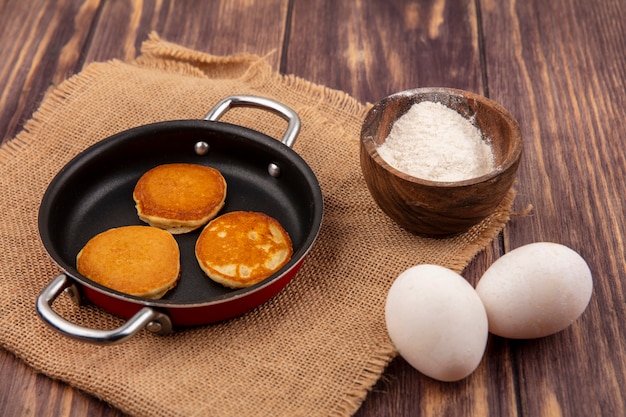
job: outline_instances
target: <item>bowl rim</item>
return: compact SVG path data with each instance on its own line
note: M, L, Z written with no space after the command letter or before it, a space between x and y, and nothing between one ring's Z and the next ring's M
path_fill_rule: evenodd
M375 163L393 175L406 181L421 185L448 188L469 186L489 181L509 169L520 160L523 148L523 141L520 127L518 122L508 110L494 100L474 92L455 88L443 87L422 87L397 92L385 97L372 105L366 114L360 133L360 143ZM434 181L413 176L392 166L383 159L377 151L377 146L371 135L365 135L365 128L368 124L367 122L381 105L402 97L412 97L425 94L438 94L459 97L469 100L475 100L495 110L512 128L515 146L510 156L506 159L492 171L481 176L459 181Z

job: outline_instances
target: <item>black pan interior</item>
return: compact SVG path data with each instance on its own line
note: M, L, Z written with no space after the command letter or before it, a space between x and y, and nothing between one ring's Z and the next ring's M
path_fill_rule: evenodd
M109 228L142 223L137 216L132 193L136 182L143 173L160 164L179 162L203 164L219 169L227 181L227 195L225 205L220 214L236 210L261 211L277 219L289 233L294 247L294 254L290 262L274 276L288 269L305 255L315 239L321 225L323 202L317 179L307 164L291 149L274 139L255 131L221 122L187 120L166 122L143 126L126 131L104 140L81 153L59 172L46 191L39 211L39 229L43 243L51 257L68 273L87 285L104 290L121 297L127 296L104 288L81 276L75 268L75 256L91 237ZM177 286L158 301L141 300L145 305L200 304L241 295L256 288L232 290L215 283L206 277L195 260L194 247L201 228L193 232L175 236L181 250L181 278ZM209 153L198 156L193 147L199 140L209 144ZM269 163L276 163L281 169L280 177L274 178L267 173Z

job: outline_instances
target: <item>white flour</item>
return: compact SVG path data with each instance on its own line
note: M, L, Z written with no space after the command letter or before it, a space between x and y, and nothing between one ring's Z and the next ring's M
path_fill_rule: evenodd
M471 179L487 174L495 169L495 163L493 151L488 141L484 140L480 131L469 121L453 110L439 103L424 101L413 105L406 114L397 119L384 143L376 149L381 157L393 167L412 176L426 180L447 182Z

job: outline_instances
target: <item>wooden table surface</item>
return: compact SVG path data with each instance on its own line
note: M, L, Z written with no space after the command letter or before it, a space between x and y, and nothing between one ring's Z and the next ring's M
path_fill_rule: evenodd
M417 87L444 86L470 90L488 96L510 110L521 124L526 148L519 173L515 212L533 206L531 214L513 218L499 239L477 257L463 273L474 284L488 265L508 250L535 241L555 241L575 249L588 261L594 277L594 293L585 314L565 331L542 339L514 341L490 336L485 357L473 376L457 383L439 383L420 374L400 358L394 360L356 414L360 416L626 416L626 260L623 248L626 240L626 154L624 150L626 113L626 3L622 0L447 0L357 0L347 1L297 0L56 0L0 0L0 138L4 143L16 135L50 89L95 60L132 59L151 30L172 42L217 55L247 52L265 56L276 70L347 92L362 102L374 102L394 92ZM119 411L86 394L34 372L11 353L0 349L0 416L123 416Z

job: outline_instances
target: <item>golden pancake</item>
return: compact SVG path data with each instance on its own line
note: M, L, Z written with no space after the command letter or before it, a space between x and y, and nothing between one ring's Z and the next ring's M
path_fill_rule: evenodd
M293 252L291 239L280 223L273 218L262 213L242 211L235 211L220 216L209 222L202 231L196 243L195 251L198 262L203 271L213 280L225 286L233 288L242 288L251 286L269 277L289 261Z
M179 163L161 165L151 169L141 176L134 189L133 194L139 218L152 226L164 229L174 234L186 233L199 228L215 217L224 204L226 196L226 181L218 170L204 165Z
M170 289L176 285L180 272L180 254L177 242L169 232L149 226L126 226L110 229L99 234L90 239L77 255L77 268L80 273L91 280L114 290L136 296L154 299L160 298Z

